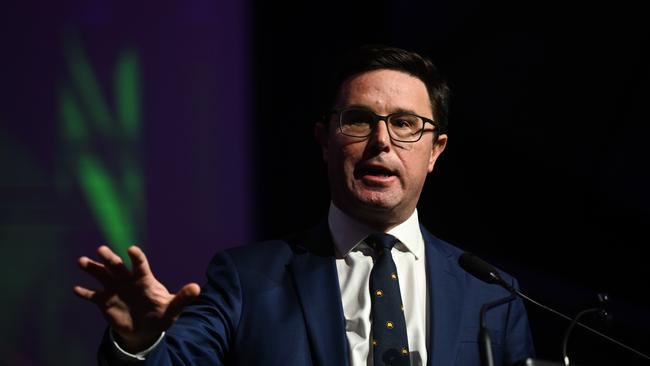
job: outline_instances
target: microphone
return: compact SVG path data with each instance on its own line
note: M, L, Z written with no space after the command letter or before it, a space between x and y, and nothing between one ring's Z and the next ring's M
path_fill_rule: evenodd
M568 358L566 354L566 346L569 335L574 326L578 325L629 351L630 351L650 361L650 356L649 356L606 335L578 321L580 317L588 313L599 311L603 312L604 310L600 308L588 309L580 313L575 319L538 302L527 296L520 291L514 288L504 280L502 278L496 268L478 257L471 253L466 252L460 255L458 262L460 266L466 271L475 277L487 283L500 285L510 292L512 297L517 295L526 300L571 322L571 323L565 334L563 342L563 356L565 365L568 365ZM481 313L481 327L480 332L487 333L484 322L484 308L492 302L482 306ZM492 360L486 360L486 365L492 365ZM504 301L503 303L510 302L504 300L510 298L505 298L494 302ZM606 296L601 302L607 301ZM491 343L486 346L491 348ZM492 353L490 348L488 352Z
M477 278L489 284L497 284L507 289L511 293L516 291L507 283L503 280L496 268L491 265L480 258L469 252L464 252L459 258L459 264L463 269Z

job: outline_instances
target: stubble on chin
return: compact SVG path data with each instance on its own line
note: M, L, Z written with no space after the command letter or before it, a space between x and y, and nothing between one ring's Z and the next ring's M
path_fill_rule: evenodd
M384 190L373 190L365 189L348 192L351 196L347 201L345 206L349 215L369 226L382 231L387 230L406 220L409 216L401 213L402 210L396 197L397 193Z

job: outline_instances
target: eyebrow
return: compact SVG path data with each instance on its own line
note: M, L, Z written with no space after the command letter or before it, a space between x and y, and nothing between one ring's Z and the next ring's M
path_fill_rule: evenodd
M404 113L416 115L420 115L419 114L412 110L402 108L398 108L390 112L389 114ZM365 109L371 111L375 113L373 109L365 105L357 104L352 104L344 107L342 108L356 108Z

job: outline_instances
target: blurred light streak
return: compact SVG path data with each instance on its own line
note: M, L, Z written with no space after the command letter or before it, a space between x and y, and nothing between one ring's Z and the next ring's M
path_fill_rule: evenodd
M128 260L126 250L136 237L133 217L125 200L121 199L115 183L102 163L97 159L89 155L79 157L77 176L88 203L91 207L100 226L107 240L124 260Z
M121 54L117 63L114 84L115 98L117 105L117 118L123 127L124 136L128 138L136 138L140 129L140 89L138 73L139 66L137 56L134 50L130 49Z
M59 108L64 146L68 163L101 232L108 244L129 264L130 260L126 254L127 248L143 239L145 211L144 181L139 160L138 148L141 125L141 106L138 57L135 49L128 49L118 55L114 73L113 86L116 106L113 114L104 98L99 85L84 51L77 40L67 40L65 44L66 58L70 72L72 87L65 86L59 89ZM118 116L113 120L111 114Z
M107 135L111 129L109 108L101 92L99 84L85 53L78 41L69 39L65 43L65 53L67 60L68 68L73 84L84 104L89 106L88 111L91 115L90 120L102 135Z
M74 141L79 143L88 139L87 132L85 127L81 110L78 104L77 104L68 88L63 88L59 93L60 116L62 123L62 133L65 140L70 142Z

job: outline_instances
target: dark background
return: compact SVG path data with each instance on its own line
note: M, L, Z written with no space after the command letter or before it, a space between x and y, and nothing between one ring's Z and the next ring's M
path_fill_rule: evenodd
M107 162L109 172L119 177L121 156L131 156L142 173L145 211L137 213L133 240L146 248L153 266L170 289L201 279L209 257L217 250L277 236L314 224L326 216L329 200L325 170L312 132L332 64L344 51L363 43L381 43L414 50L432 58L452 86L449 144L429 179L418 208L421 222L441 238L477 254L515 276L526 294L571 316L596 304L596 293L609 293L611 320L585 319L586 323L643 352L650 353L650 303L644 293L650 272L641 252L649 241L650 218L648 125L649 29L641 6L624 3L441 1L284 3L193 0L173 3L109 1L50 3L34 1L8 4L2 16L0 143L0 253L4 259L0 278L3 295L0 345L1 365L90 365L105 325L96 309L72 297L72 284L94 285L74 265L78 255L91 255L107 238L96 212L75 178L74 162L82 154L61 136L60 90L75 83L67 45L76 41L84 50L111 111L117 98L112 96L116 58L131 49L139 59L141 130L134 141L99 134L90 141L91 150ZM642 359L581 329L576 329L568 348L574 362L587 365L642 365ZM539 357L560 361L560 343L568 322L527 304Z
M356 4L312 3L304 6L263 4L255 9L255 55L257 154L260 161L258 178L262 210L257 210L261 236L278 235L295 227L296 222L307 225L324 217L328 203L326 176L311 131L317 116L312 96L321 95L331 65L344 50L365 42L389 44L419 51L431 57L451 83L452 99L448 146L427 183L418 208L421 222L439 237L474 252L518 277L526 294L573 317L580 310L597 305L597 293L609 293L612 318L608 324L585 317L585 322L646 353L650 348L650 308L644 288L650 273L641 249L649 242L650 220L648 122L648 28L640 9L623 4L529 3L510 2L444 1L425 4L406 1ZM568 346L572 361L581 364L642 364L641 359L578 328ZM568 324L548 312L528 306L539 357L560 361L562 336Z

